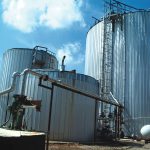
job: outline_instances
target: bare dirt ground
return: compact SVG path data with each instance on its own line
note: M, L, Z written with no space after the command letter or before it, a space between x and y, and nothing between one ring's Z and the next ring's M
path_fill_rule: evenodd
M86 144L72 143L68 143L54 142L50 142L49 146L49 150L150 150L150 143L146 144L145 145L145 141L137 141L129 139L123 139L118 142L106 142L100 143L100 142L96 144Z

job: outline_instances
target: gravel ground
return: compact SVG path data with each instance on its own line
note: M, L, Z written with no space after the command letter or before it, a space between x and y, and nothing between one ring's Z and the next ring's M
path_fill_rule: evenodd
M50 142L49 146L49 150L150 150L150 143L146 144L145 143L144 141L136 141L129 139L123 139L118 142L101 143L93 144L86 144L72 143Z

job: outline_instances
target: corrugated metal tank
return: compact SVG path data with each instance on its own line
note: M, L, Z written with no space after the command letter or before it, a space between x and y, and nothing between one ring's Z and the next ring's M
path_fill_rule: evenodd
M13 73L16 72L22 72L24 69L29 68L31 69L36 68L46 68L57 69L58 65L58 62L54 54L46 49L47 50L42 50L34 48L33 49L23 48L13 48L8 50L3 54L1 78L0 80L1 82L0 87L0 91L7 89L10 86L12 78L11 78ZM7 100L11 98L11 96L14 93L10 93L12 94L10 95L6 94L0 97L0 124L4 122L6 113Z
M1 84L0 89L2 90L8 88L10 85L11 77L14 71L15 72L21 72L25 69L28 68L32 69L36 68L45 69L43 68L57 69L58 67L58 63L56 57L47 51L41 50L32 49L24 48L13 48L8 50L3 54L3 58L2 63L3 61L2 70ZM42 59L43 59L46 61L42 64L39 63L40 60L43 61Z
M55 86L54 90L54 94L52 108L52 116L51 121L50 136L51 140L74 141L92 141L94 138L95 122L96 104L95 100L69 91ZM33 99L42 100L41 112L36 112L36 110L29 108L26 109L25 122L29 129L41 131L47 131L48 123L48 119L51 91L47 89L38 86L38 78L32 75L28 75L26 84L25 95ZM91 77L81 74L72 73L68 72L53 71L43 70L35 70L42 74L46 74L50 77L54 79L58 80L62 83L64 83L76 88L80 89L84 91L87 91L92 94L98 95L98 81ZM48 82L45 81L44 85L51 86Z
M150 120L150 108L149 110L150 102L150 79L149 75L150 61L149 62L150 54L150 11L142 11L140 12L133 12L125 14L122 14L122 23L117 21L115 22L114 27L114 32L112 32L113 41L112 42L112 52L113 56L112 63L112 92L115 98L121 101L125 107L124 117L125 121L124 129L126 134L129 135L135 134L136 135L140 135L140 130L145 124L149 124ZM103 50L103 31L104 27L103 24L103 20L92 27L89 31L87 35L86 44L86 51L85 70L85 74L89 75L101 81L102 77L102 72Z

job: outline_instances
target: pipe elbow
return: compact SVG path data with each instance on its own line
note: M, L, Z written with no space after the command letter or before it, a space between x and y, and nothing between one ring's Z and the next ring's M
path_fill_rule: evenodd
M24 75L31 71L31 69L27 68L28 69L24 69L24 71L19 75Z
M15 72L12 74L12 78L17 77L15 76L20 76L20 73L19 72Z

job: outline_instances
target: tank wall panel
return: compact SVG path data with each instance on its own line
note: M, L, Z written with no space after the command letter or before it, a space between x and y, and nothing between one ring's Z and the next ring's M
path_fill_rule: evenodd
M126 98L125 105L127 109L128 107L128 111L127 113L131 116L127 116L127 119L132 120L133 123L132 126L136 127L129 131L130 134L133 133L138 135L142 126L146 124L143 123L149 124L150 120L149 116L150 112L149 108L148 107L150 103L149 99L150 95L148 91L150 90L149 76L149 72L150 62L149 63L150 49L149 51L150 44L149 39L150 31L149 27L150 21L149 22L150 16L150 12L139 12L131 14L130 14L128 18L127 16L125 21L126 31L126 67Z
M122 27L123 31L121 28L121 24L118 22L115 23L115 30L113 33L113 46L112 44L113 52L113 57L112 68L113 66L112 75L112 92L115 98L119 100L124 104L125 108L125 131L127 135L135 134L140 135L140 131L141 127L150 122L150 111L149 107L150 103L149 99L150 95L149 93L150 89L150 80L149 76L150 60L149 62L150 54L150 27L149 29L150 21L150 11L143 11L141 12L128 13L122 15L123 21ZM102 41L101 41L103 34L94 34L100 31L103 32L103 28L102 26L103 22L99 22L99 23L92 27L87 35L86 48L86 61L85 72L86 74L96 78L98 81L101 77L102 71L102 65L100 65L102 62L102 55L103 47L99 48L98 45L103 45ZM102 52L98 54L99 50Z
M99 80L103 77L101 77L102 75L102 66L103 50L103 23L98 23L100 24L95 25L95 27L90 30L87 36L86 43L86 51L85 68L85 74L87 74ZM91 36L88 36L89 35Z
M32 64L33 58L34 49L18 48L8 49L3 55L3 59L2 62L3 62L2 66L0 83L0 91L2 91L10 87L12 80L12 74L15 72L19 72L21 73L24 69L28 68L32 69L33 68L37 68L37 66L33 66ZM0 124L4 123L5 120L3 119L7 116L5 116L7 107L6 107L8 102L7 101L7 94L3 95L5 96L0 97L0 107L3 109L0 109ZM45 56L46 62L44 66L42 67L46 68L50 68L51 66L51 59L53 59L53 67L56 67L56 68L53 69L57 69L57 62L58 63L56 58L48 53L46 53ZM14 92L9 94L9 99L10 99L9 103L11 104L12 99L12 95L17 92L18 92L18 90L17 88ZM18 84L18 80L17 83ZM16 86L18 87L20 86ZM2 99L4 100L1 100Z
M75 141L90 141L94 139L95 114L95 100L86 97L69 91L58 87L54 87L54 95L52 107L51 129L50 136L52 140ZM46 132L47 131L50 100L51 93L50 90L38 87L38 79L32 76L29 76L27 82L25 95L34 99L42 99L42 105L40 113L30 109L26 110L26 122L29 129L41 130ZM54 79L61 81L59 82L65 83L72 86L89 92L90 93L98 95L98 82L94 79L90 77L84 75L68 73L69 72L57 72L53 71L49 72L40 72L43 74L47 74ZM46 85L51 86L50 83L45 82Z

